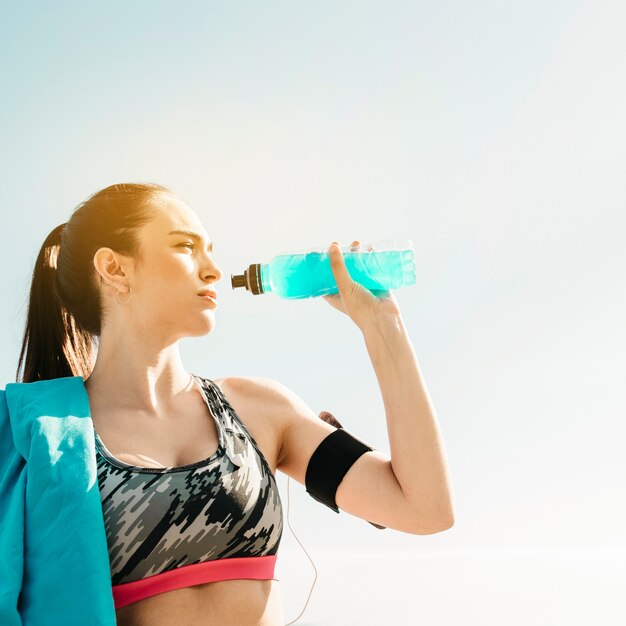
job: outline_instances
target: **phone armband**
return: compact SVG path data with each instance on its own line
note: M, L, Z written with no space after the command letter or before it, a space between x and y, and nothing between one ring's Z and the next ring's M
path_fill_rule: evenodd
M346 431L340 423L330 412L322 411L318 417L336 427L336 430L329 434L318 446L313 453L308 464L305 477L305 485L307 493L316 500L338 513L340 512L335 500L335 496L339 485L350 468L363 454L374 449L348 431ZM377 528L382 529L386 527L374 523L368 522Z

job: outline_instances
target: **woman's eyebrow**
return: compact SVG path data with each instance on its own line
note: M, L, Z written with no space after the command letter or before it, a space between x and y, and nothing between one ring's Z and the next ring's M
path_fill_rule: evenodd
M199 242L202 242L203 238L200 234L191 231L183 230L176 230L168 232L168 235L184 235L189 237ZM211 241L208 245L208 249L213 252L213 244Z

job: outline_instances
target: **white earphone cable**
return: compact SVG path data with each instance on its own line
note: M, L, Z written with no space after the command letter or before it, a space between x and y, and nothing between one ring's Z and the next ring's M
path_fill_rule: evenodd
M308 597L304 607L301 612L296 618L296 619L284 625L284 626L288 626L296 622L303 614L307 606L317 579L317 570L313 561L308 553L304 547L295 534L289 520L290 502L289 481L290 477L288 475L287 480L287 493L288 497L287 514L287 521L292 533L304 551L311 562L315 571L315 578Z

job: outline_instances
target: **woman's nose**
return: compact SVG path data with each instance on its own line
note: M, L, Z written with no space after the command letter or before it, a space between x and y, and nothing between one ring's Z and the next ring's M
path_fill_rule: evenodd
M221 270L217 264L213 261L211 264L210 269L206 267L204 274L205 274L205 278L213 274L216 278L216 280L219 280L222 276L223 275Z

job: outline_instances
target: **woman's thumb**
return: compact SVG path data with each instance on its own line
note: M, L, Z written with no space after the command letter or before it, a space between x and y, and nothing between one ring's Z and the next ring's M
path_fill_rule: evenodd
M331 267L337 283L339 287L346 285L351 278L344 261L342 250L337 242L332 242L329 251Z

